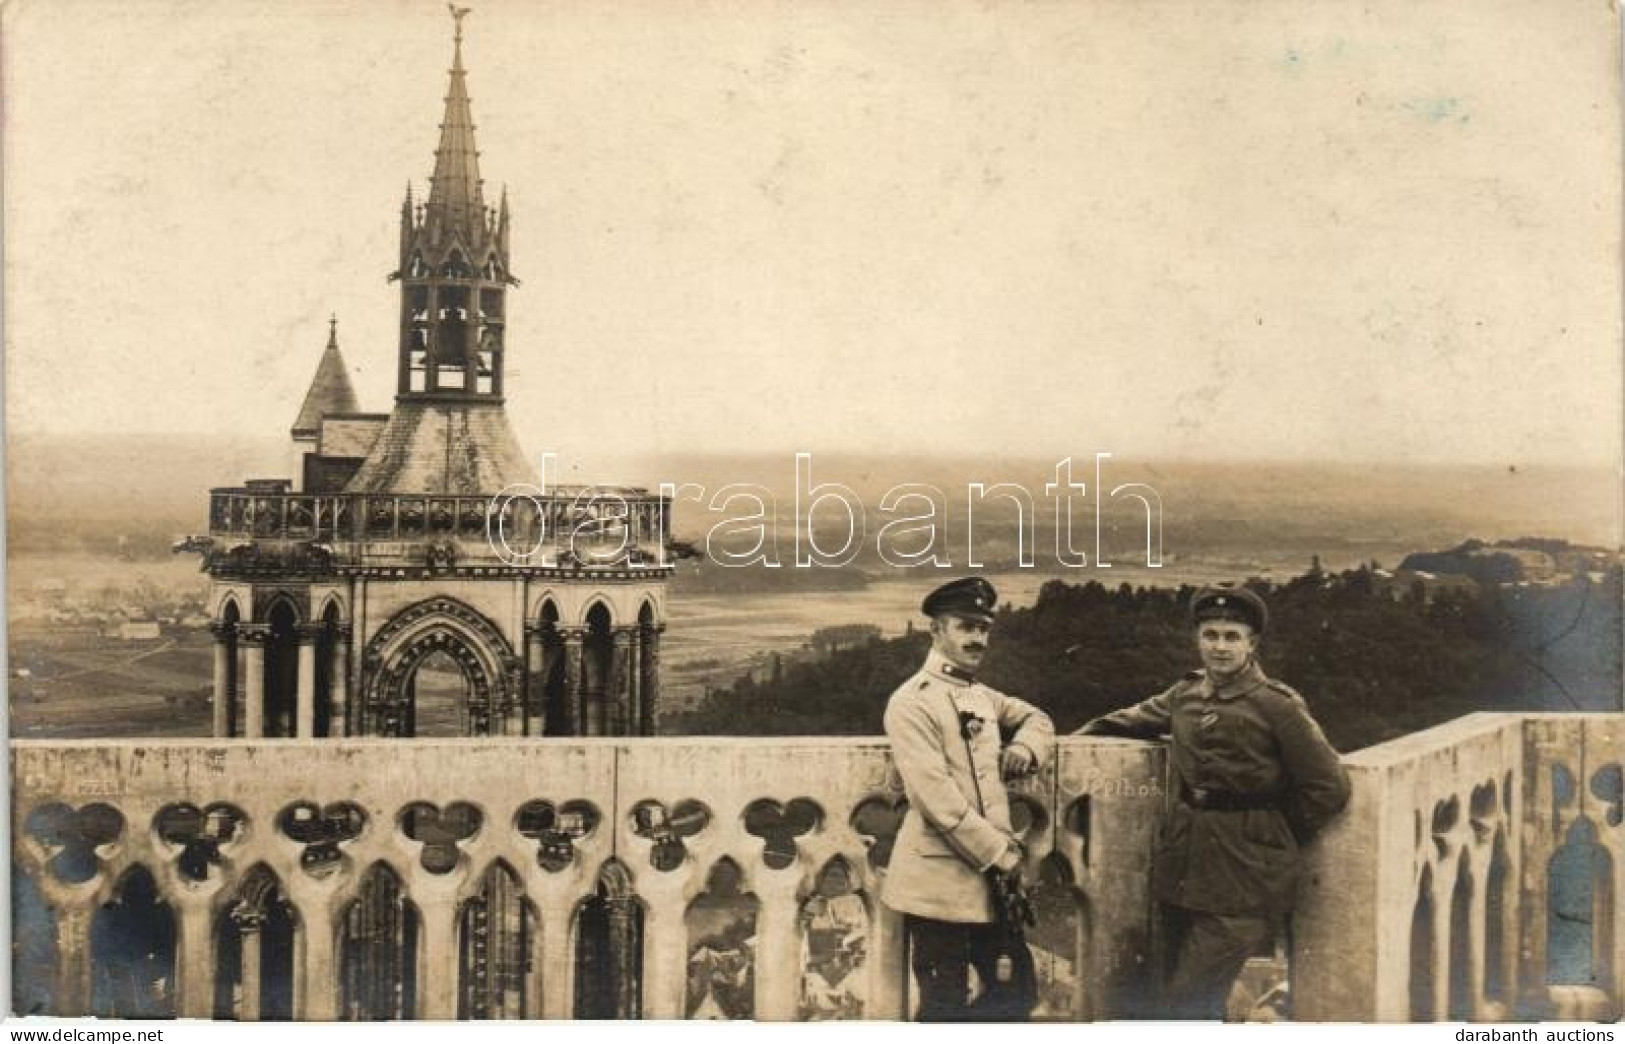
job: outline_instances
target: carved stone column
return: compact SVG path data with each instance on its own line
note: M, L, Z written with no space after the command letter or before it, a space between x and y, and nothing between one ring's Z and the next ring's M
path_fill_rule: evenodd
M1485 993L1485 957L1488 956L1485 943L1486 925L1486 891L1483 884L1484 878L1479 876L1470 895L1467 922L1468 948L1472 958L1468 960L1466 970L1468 977L1465 1020L1493 1021L1489 1000ZM1486 863L1481 873L1488 869ZM1452 1015L1457 1019L1464 1016Z
M639 624L629 628L631 638L629 656L628 687L629 691L627 731L629 735L642 735L644 676L644 664L646 629L643 625Z
M351 613L351 634L349 638L349 703L346 716L350 735L364 735L371 726L366 708L362 705L369 680L369 667L365 653L366 637L368 633L368 581L364 576L356 578L352 590Z
M241 999L237 1014L240 1021L259 1021L261 1017L262 975L262 950L264 915L258 910L240 909L231 913L240 934L241 971L240 982Z
M303 963L299 972L300 980L296 985L296 992L302 999L302 1013L298 1016L309 1021L332 1021L338 1017L337 970L335 956L335 931L328 902L320 898L298 903L303 939Z
M422 955L418 966L424 971L419 980L419 1010L414 1017L425 1019L448 1020L456 1018L458 981L457 910L453 895L417 896L420 912Z
M1433 882L1433 970L1432 974L1433 994L1432 1012L1427 1018L1436 1021L1445 1019L1449 1008L1449 994L1452 981L1451 952L1451 886L1454 878L1441 874L1440 879Z
M523 699L524 703L524 734L533 737L544 736L546 723L545 690L547 675L547 665L543 641L543 625L537 622L530 622L525 625L525 662Z
M538 1006L533 1008L530 1017L546 1019L568 1019L573 1017L571 985L574 956L571 949L571 925L576 905L570 892L564 886L543 890L538 898L539 921L537 962L543 973Z
M645 927L645 949L643 964L643 1017L650 1019L683 1019L685 1012L687 976L687 928L684 917L686 906L683 897L683 880L689 873L680 871L667 874L656 874L640 882L639 894L646 902Z
M637 1019L643 1017L639 1003L640 986L638 968L642 955L636 952L635 945L638 935L635 925L635 919L638 913L637 900L630 896L617 896L608 901L608 914L610 945L615 962L613 1011L618 1019Z
M54 993L56 1014L68 1017L82 1017L90 1010L91 982L90 924L96 909L94 898L87 896L76 896L55 905L57 949L57 960Z
M796 1018L802 969L798 924L799 906L797 894L802 875L799 863L780 871L762 867L756 875L756 890L760 903L757 918L757 946L755 956L755 988L754 1019L766 1022L792 1021Z
M231 705L233 697L234 651L233 645L235 630L232 625L219 622L210 624L213 646L212 732L215 738L229 738L231 731Z
M321 631L321 625L304 624L295 629L298 650L296 704L296 736L301 739L314 737L315 673L317 644Z
M569 735L580 737L586 735L585 694L585 680L583 666L584 630L572 628L563 632L563 637L566 661L566 691L570 710Z
M665 623L646 628L644 639L644 654L641 665L642 677L640 708L639 735L652 736L656 734L657 706L659 698L659 667L660 635L665 631Z
M637 724L631 717L631 677L630 652L632 635L630 627L615 628L611 635L612 645L608 683L606 687L606 734L616 736L636 735Z
M576 953L570 948L571 926L578 900L569 884L575 876L562 872L561 875L549 875L535 891L539 917L536 944L536 961L541 969L541 993L531 1009L530 1018L574 1018L570 988Z
M379 675L382 671L382 663L375 651L367 650L358 657L360 684L352 693L352 730L355 735L380 736L387 734L384 709L380 704L382 696L375 691L380 687Z
M880 903L876 903L873 923L874 949L871 957L870 980L870 995L864 1013L865 1019L884 1020L900 1020L908 1017L907 1004L906 939L902 915Z
M347 716L352 632L351 624L341 623L336 626L330 654L329 675L329 736L342 737L347 735Z
M265 686L265 644L269 637L269 628L264 623L239 627L239 637L245 646L245 698L243 735L248 738L264 738Z
M189 895L174 903L178 924L176 957L177 971L176 994L176 1015L180 1018L204 1019L211 1017L215 988L216 963L212 935L212 920L208 899L199 896Z
M504 681L506 690L499 709L499 734L507 736L524 736L526 694L525 689L526 672L524 660L519 657L506 657L504 661Z

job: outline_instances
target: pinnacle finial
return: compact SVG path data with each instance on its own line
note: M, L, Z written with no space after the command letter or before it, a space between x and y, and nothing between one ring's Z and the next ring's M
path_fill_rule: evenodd
M330 314L330 332L328 344L328 348L337 348L336 331L336 327L337 321L336 316L336 312Z
M462 69L461 53L462 33L462 19L471 12L471 8L457 6L453 3L448 2L448 8L454 20L454 68Z
M427 205L427 224L432 229L463 227L472 232L484 210L474 137L475 130L461 57L461 22L470 9L447 3L457 29L457 47L454 65L450 72L433 173L430 178Z

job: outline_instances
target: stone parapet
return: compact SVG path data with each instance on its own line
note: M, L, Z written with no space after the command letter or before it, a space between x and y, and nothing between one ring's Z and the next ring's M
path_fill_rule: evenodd
M904 798L881 739L678 738L537 741L518 737L462 740L12 742L14 857L27 899L14 918L39 952L53 952L51 981L32 988L51 1011L84 1014L95 991L97 923L140 874L175 922L159 954L162 1013L250 1017L283 1002L270 984L224 1013L220 1001L252 971L254 983L275 983L277 960L292 961L286 1014L303 1018L376 1016L358 982L411 967L398 1015L432 1018L495 1014L563 1018L594 1011L655 1018L744 1012L756 1018L903 1017L912 1009L900 922L878 900ZM1622 994L1618 897L1625 894L1620 763L1625 730L1617 716L1477 714L1348 756L1352 804L1307 851L1302 897L1291 926L1291 1003L1297 1019L1352 1021L1617 1016ZM1161 745L1065 736L1052 767L1015 788L1013 818L1026 839L1042 920L1033 936L1043 982L1042 1017L1076 1019L1156 1017L1156 912L1148 881L1167 796ZM387 959L348 938L360 924L383 934ZM723 1003L705 991L706 974L741 987ZM274 945L277 909L301 942ZM504 979L483 965L505 952Z
M836 863L869 917L857 995L867 1017L900 1017L907 1009L907 976L898 919L877 901L903 801L884 742L864 739L695 739L634 740L350 740L342 745L302 741L20 742L12 744L17 866L34 884L57 927L88 924L138 866L150 874L177 918L181 950L173 1000L176 1011L209 1015L221 956L216 922L239 905L245 881L271 875L310 941L295 972L296 1018L332 1017L343 952L318 940L338 930L369 874L384 866L421 919L413 1012L418 1017L455 1017L458 984L469 974L458 939L461 912L479 893L493 866L510 871L537 918L530 940L539 981L528 1014L560 1018L574 1015L581 906L599 890L608 867L625 876L643 911L642 953L635 955L644 1017L681 1017L688 1012L689 912L721 863L738 870L738 889L760 904L753 977L757 1017L797 1018L807 1004L805 906L825 872ZM1164 752L1154 745L1074 739L1062 742L1056 766L1017 789L1033 875L1054 882L1080 911L1054 973L1069 996L1054 1001L1075 1018L1141 1014L1151 911L1147 889L1150 843L1160 816ZM89 935L58 932L57 1010L82 1012L91 990ZM85 822L117 823L112 838L83 837Z

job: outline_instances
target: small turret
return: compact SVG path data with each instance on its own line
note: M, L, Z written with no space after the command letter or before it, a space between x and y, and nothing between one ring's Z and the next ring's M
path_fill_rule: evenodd
M323 418L331 414L360 412L359 401L352 384L337 341L335 313L330 319L329 337L297 417L290 431L292 443L292 481L294 490L304 490L304 459L307 454L317 452Z

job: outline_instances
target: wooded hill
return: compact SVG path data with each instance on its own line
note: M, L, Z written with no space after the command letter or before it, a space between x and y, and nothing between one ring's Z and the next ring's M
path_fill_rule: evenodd
M1550 587L1478 585L1461 590L1394 589L1368 568L1333 575L1307 574L1281 585L1254 584L1271 608L1272 626L1259 655L1266 672L1302 692L1336 748L1347 752L1480 710L1618 710L1621 705L1621 570L1615 566L1600 583L1583 578ZM1157 693L1198 665L1186 609L1193 591L1055 582L1045 585L1033 607L1000 611L980 678L995 688L1037 703L1052 715L1060 731L1071 731L1100 714ZM786 663L765 681L741 678L662 731L692 734L771 735L879 734L886 698L922 663L930 641L924 630L891 639L875 637L808 662Z

